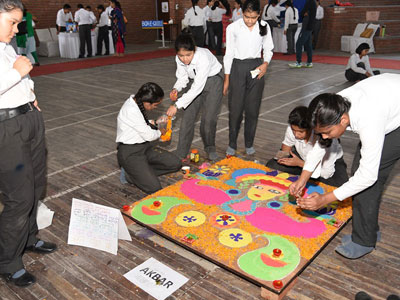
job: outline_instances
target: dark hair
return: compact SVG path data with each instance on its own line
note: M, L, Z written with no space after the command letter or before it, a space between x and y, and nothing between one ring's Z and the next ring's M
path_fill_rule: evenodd
M103 5L98 5L97 8L98 9L102 11L103 13L105 10L105 9Z
M225 15L227 16L231 16L231 14L232 14L230 5L227 0L221 0L222 5L225 7L226 11Z
M19 9L19 10L23 11L24 9L22 2L19 0L0 0L0 12L9 12L15 9Z
M265 17L267 17L267 13L270 6L273 5L277 5L278 3L278 1L276 0L270 0L267 7L265 11Z
M164 96L164 92L161 87L157 84L152 82L147 82L141 86L137 92L134 97L134 99L138 106L147 124L154 129L157 129L157 127L150 123L148 119L146 111L144 107L143 103L146 102L151 104L160 102Z
M122 10L121 3L119 1L115 1L115 6L121 10Z
M71 6L68 4L64 4L63 9L71 9Z
M253 12L257 12L259 15L261 11L260 2L259 0L246 0L243 5L242 7L243 15L246 11ZM258 20L259 26L259 32L261 36L265 36L267 33L267 24L264 25L264 27L261 23L261 19L260 16Z
M363 50L370 49L370 47L368 43L362 43L356 48L355 52L360 55Z
M83 8L85 7L81 4L79 4L78 3L77 8Z
M192 1L192 5L194 12L194 13L197 17L197 12L195 10L195 5L197 5L199 1L200 0L190 0Z
M284 4L287 6L291 7L293 11L293 16L294 20L296 20L296 16L295 11L293 4L294 3L290 0L287 0Z
M217 2L216 0L211 8L211 10L215 10L218 6L219 7L220 2L217 0Z
M292 110L289 115L288 120L289 125L294 125L299 127L299 128L308 130L312 128L311 127L308 121L308 116L307 114L308 110L306 106L298 106Z
M84 8L87 9L91 10L91 6L89 5L88 5Z
M196 47L196 45L193 37L189 30L186 27L177 38L175 42L175 48L176 52L180 51L182 49L189 51L195 51Z
M241 0L237 0L233 1L236 2L241 8L242 4Z

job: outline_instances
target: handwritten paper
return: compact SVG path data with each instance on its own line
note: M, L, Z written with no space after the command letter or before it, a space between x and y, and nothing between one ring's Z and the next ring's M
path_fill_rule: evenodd
M130 240L130 236L122 217L121 212L117 209L89 202L73 198L72 203L71 214L68 237L68 244L83 246L105 251L117 255L119 234L123 239Z
M143 290L158 300L163 300L168 297L186 283L189 279L165 265L153 258L150 258L124 275L124 277Z

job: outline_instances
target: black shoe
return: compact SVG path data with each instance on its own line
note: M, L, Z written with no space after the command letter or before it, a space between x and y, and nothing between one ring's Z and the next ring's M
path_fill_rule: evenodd
M83 55L79 55L78 59L79 58L84 58L84 56Z
M29 251L40 253L44 253L44 254L53 252L57 249L57 245L53 243L43 241L43 245L39 246L36 246L37 242L35 245L27 246L25 249Z
M111 54L108 52L107 51L104 55L108 56L109 55Z
M88 58L92 57L92 55L87 55L87 59Z
M371 296L369 295L365 292L361 291L362 292L358 292L355 297L355 300L372 300Z
M17 278L12 278L13 274L9 273L3 274L2 275L5 279L7 282L12 283L17 286L20 287L26 287L36 282L36 280L35 276L26 271L24 274Z
M99 53L96 53L96 56L101 56L103 54Z

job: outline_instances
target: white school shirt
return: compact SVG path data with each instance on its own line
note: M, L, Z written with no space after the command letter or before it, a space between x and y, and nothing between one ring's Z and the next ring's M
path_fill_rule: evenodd
M210 20L213 22L222 22L222 16L226 13L226 9L222 9L218 7L216 7L215 10L210 9Z
M270 5L269 6L267 13L265 16L268 5L269 4L265 5L262 16L261 15L262 20L266 21L267 20L273 20L277 22L278 24L280 21L279 17L278 19L278 14L280 14L280 8L279 10L277 9L278 5L274 6Z
M89 11L88 11L83 8L82 8L75 12L75 22L77 22L79 26L80 25L86 25L93 24L95 20L93 20L91 15Z
M107 13L104 11L103 11L100 16L99 19L98 27L108 26L108 22L109 18Z
M161 137L161 132L159 130L153 129L147 124L141 111L134 99L134 95L131 95L124 103L120 110L117 120L117 133L116 142L126 144L139 144L144 142L148 142L156 140Z
M373 185L377 179L385 135L400 127L400 74L394 74L387 73L371 77L337 93L352 103L349 111L350 125L348 129L358 134L361 142L361 155L360 166L351 178L334 192L337 199L343 200L360 192ZM303 169L309 171L313 170L313 166L317 163L313 159L313 155L308 155L306 164Z
M233 59L239 59L241 60L255 58L261 58L261 54L263 50L263 56L264 62L270 62L273 55L272 51L274 47L270 27L266 22L262 21L261 20L262 26L267 26L267 32L265 36L261 36L259 32L259 22L256 23L251 31L244 22L242 18L227 26L226 33L226 50L224 60L223 58L225 74L230 74Z
M373 76L374 74L370 66L369 58L368 55L366 55L361 58L360 58L359 54L355 53L350 56L346 69L351 69L355 72L359 73L364 74L367 72L368 72ZM365 67L365 69L362 68L357 66L358 62L359 64L360 62L364 63Z
M59 26L66 27L66 23L67 23L69 19L73 20L73 17L71 12L70 12L66 14L64 13L64 9L60 9L57 13L56 24Z
M216 75L222 70L222 66L211 52L207 48L196 47L194 56L190 64L185 66L176 55L176 61L177 67L176 74L177 80L173 88L179 91L186 87L190 79L194 80L190 89L177 100L176 103L177 108L186 108L203 90L208 78Z
M186 13L183 22L185 24L188 26L203 26L205 17L203 9L202 10L199 6L195 6L195 12L192 6ZM197 15L195 13L196 11Z
M90 17L92 21L92 25L93 24L97 22L97 19L94 13L92 12L94 11L89 11Z
M320 162L313 171L312 178L317 178L321 177L327 179L333 176L335 172L335 162L343 156L343 152L342 148L337 139L333 139L332 144L329 148L324 148L325 151L321 152L321 156ZM307 161L307 155L313 148L317 138L312 131L309 141L302 140L296 139L290 126L287 127L283 144L293 148L293 145L303 161Z
M284 30L287 30L290 24L298 24L299 17L297 8L294 8L294 12L296 13L293 13L293 11L292 7L288 7L286 10L285 15L285 19Z
M34 101L36 97L33 91L34 87L34 83L28 75L22 78L17 70L12 67L18 56L12 46L2 42L0 42L0 109L10 108L14 108L25 104Z
M243 18L242 8L237 9L235 8L232 13L232 22L234 22L242 18Z
M316 13L316 19L318 20L322 20L324 17L324 10L322 6L320 4L317 8Z
M211 9L207 4L203 9L203 11L206 21L210 21Z
M109 6L105 8L105 11L108 17L108 26L111 26L111 13L113 10L114 9L110 6Z

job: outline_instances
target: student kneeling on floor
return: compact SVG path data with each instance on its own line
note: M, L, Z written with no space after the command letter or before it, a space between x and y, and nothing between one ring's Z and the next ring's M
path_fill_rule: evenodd
M271 168L296 175L300 175L308 154L315 146L320 148L319 154L320 162L314 171L311 177L326 184L334 186L340 186L348 180L348 176L346 170L347 166L343 159L343 151L338 139L331 139L332 143L324 147L320 147L317 141L318 137L312 129L307 119L307 107L303 106L299 106L290 112L288 121L289 125L287 128L284 139L282 143L281 149L284 153L291 154L286 157L277 157L278 159L272 159L268 161L266 165Z
M164 92L160 86L150 82L143 85L135 95L131 95L124 103L118 115L117 132L118 154L117 152L118 163L122 168L127 181L135 185L146 193L154 193L162 188L158 176L178 171L181 167L181 162L179 158L170 152L161 149L155 146L153 142L158 140L165 129L159 130L153 121L148 120L146 112L155 109L161 103L164 96Z
M367 78L375 75L379 75L381 71L377 70L373 71L370 66L369 58L367 54L368 54L370 47L367 43L361 43L357 48L355 53L349 58L348 64L346 68L345 75L346 79L351 82L356 82Z

